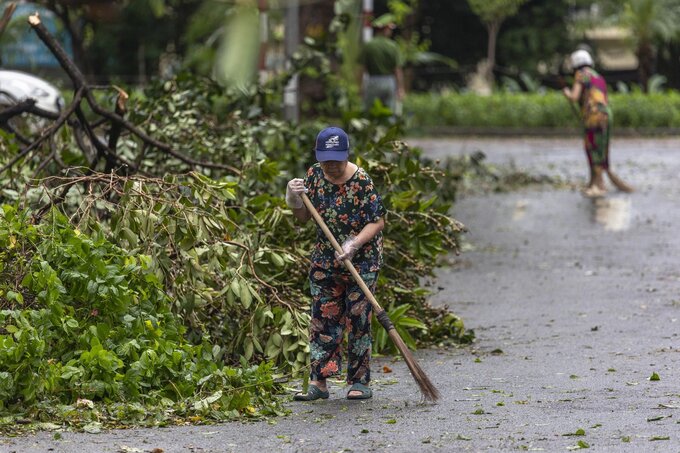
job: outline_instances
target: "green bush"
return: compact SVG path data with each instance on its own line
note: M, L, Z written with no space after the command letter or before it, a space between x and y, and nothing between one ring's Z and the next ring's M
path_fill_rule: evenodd
M181 319L171 311L172 303L157 276L150 256L124 250L108 241L103 234L86 235L71 225L66 217L54 210L41 225L32 225L28 213L3 204L0 214L0 403L0 412L25 415L35 420L66 418L77 408L86 410L78 416L86 421L104 418L112 422L125 422L115 414L125 407L95 406L93 401L160 405L173 412L167 418L192 416L218 418L282 411L272 396L273 382L271 365L236 368L224 365L220 359L220 348L207 337L192 345L184 336L186 330Z
M556 90L545 93L519 93L499 92L489 96L481 96L470 93L444 93L408 94L404 104L404 111L408 120L408 126L415 131L444 126L461 127L530 128L579 127L576 117L563 95ZM638 92L610 94L610 103L613 113L614 127L639 128L680 127L680 93L675 90L663 93L655 93L645 94Z

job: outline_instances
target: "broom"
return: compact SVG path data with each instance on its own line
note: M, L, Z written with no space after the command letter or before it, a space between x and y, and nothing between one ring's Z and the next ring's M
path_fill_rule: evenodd
M619 190L626 193L630 193L634 192L634 188L627 184L619 177L608 168L605 171L609 178L612 183ZM577 119L581 122L581 116L577 110L575 105L571 100L567 99L567 101L569 104L572 112Z
M436 401L441 395L416 360L396 330L387 313L379 304L349 259L344 259L343 263L370 302L377 319L386 330L389 336L403 357L424 398L429 401ZM304 204L335 249L339 253L343 252L342 248L333 235L311 202L306 194L302 193L301 196Z

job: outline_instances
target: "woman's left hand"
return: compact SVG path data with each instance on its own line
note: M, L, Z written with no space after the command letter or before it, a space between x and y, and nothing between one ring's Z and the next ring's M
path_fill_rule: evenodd
M346 259L352 260L353 256L355 255L359 248L358 240L354 237L350 237L343 242L342 247L343 253L341 254L336 251L335 254L336 259L340 262L342 262Z

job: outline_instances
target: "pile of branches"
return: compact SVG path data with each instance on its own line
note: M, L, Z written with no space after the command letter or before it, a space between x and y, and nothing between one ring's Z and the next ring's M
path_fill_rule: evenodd
M28 22L60 62L73 85L73 96L59 115L41 110L31 101L23 101L0 112L1 141L0 202L12 202L16 223L0 211L0 227L7 228L8 248L22 236L27 244L44 244L25 257L21 270L5 279L2 272L15 258L0 253L0 290L15 300L32 301L29 307L13 303L14 318L0 319L0 329L17 332L17 322L48 304L43 288L34 281L51 282L62 306L75 310L71 329L79 344L61 344L68 357L51 350L43 352L54 359L55 386L39 389L48 393L62 384L61 365L77 368L93 349L92 329L98 315L111 310L90 304L106 303L118 310L108 325L117 328L135 318L140 332L151 337L169 334L154 323L159 311L181 324L181 345L205 360L245 369L265 361L289 376L307 368L310 354L307 337L309 297L305 289L315 229L299 227L282 197L289 178L302 175L315 158L309 148L323 122L292 125L271 115L263 100L276 97L257 86L249 99L233 100L213 81L184 76L150 85L143 93L129 95L118 87L91 86L35 15ZM378 293L395 326L410 347L471 339L461 319L444 309L434 309L426 304L427 291L420 287L423 278L431 276L439 257L457 249L457 235L464 227L449 215L456 188L440 190L451 175L426 163L419 151L398 140L400 127L346 112L344 128L353 136L357 163L369 171L384 197L388 210L385 234L385 264ZM104 382L129 369L132 376L139 366L122 329L117 340L101 331L101 354L110 355L117 365L100 377ZM149 298L150 286L164 294L148 311L150 327L133 313L138 299ZM133 292L124 292L130 262L144 262L146 275ZM110 255L120 269L113 273L90 248L92 243ZM90 374L68 374L68 385L79 389L91 385ZM42 127L19 128L16 119L34 117ZM376 332L375 348L379 352L389 352L390 343ZM114 386L93 396L117 397L122 390ZM49 318L45 328L55 338L63 338ZM37 230L23 230L23 219L30 217ZM104 107L108 93L114 93L110 110ZM188 345L201 345L200 355ZM77 271L68 268L74 263L83 268ZM39 346L42 334L33 338ZM238 407L248 407L245 398Z

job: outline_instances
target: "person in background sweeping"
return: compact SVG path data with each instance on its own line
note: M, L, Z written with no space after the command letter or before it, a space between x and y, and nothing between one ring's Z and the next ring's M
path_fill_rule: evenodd
M295 400L309 401L329 397L327 378L342 373L342 347L345 328L349 329L347 355L348 359L347 382L351 387L347 394L347 399L367 399L372 397L372 392L368 385L370 381L370 359L372 346L371 327L371 305L342 262L348 258L373 293L382 261L382 231L385 225L384 216L386 211L371 179L364 169L349 161L349 138L341 128L329 127L318 133L315 146L316 164L309 168L305 179L296 178L287 182L286 201L298 221L307 222L312 216L304 205L300 195L306 193L311 202L341 245L343 253L338 254L318 226L317 239L312 253L309 277L312 300L310 331L311 368L308 392L294 395Z
M606 81L598 72L593 69L593 61L591 55L585 50L581 49L572 53L570 57L571 65L574 71L574 83L571 88L565 87L562 92L570 102L578 102L582 108L580 117L583 123L585 135L585 147L590 169L590 180L584 191L585 195L591 197L603 196L606 192L603 174L605 171L614 185L620 190L626 192L633 192L632 188L609 169L609 144L612 115L608 103Z

